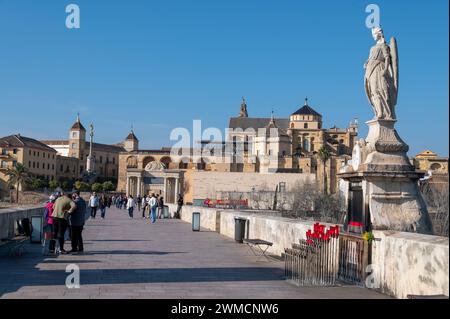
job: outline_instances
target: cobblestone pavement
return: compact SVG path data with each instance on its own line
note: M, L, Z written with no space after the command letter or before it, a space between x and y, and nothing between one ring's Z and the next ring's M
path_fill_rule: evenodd
M367 289L349 286L318 288L293 286L283 280L283 263L275 261L262 261L251 255L246 247L214 232L207 231L193 232L190 225L179 220L158 220L156 224L149 224L140 218L129 220L125 210L114 209L108 211L105 220L98 218L87 222L84 233L85 251L84 255L61 255L57 257L43 257L41 246L28 244L25 249L25 253L20 257L0 256L0 298L162 298L173 299L196 298L283 298L385 298L385 296ZM65 271L68 264L77 264L80 269L80 289L67 289L65 283L68 275Z

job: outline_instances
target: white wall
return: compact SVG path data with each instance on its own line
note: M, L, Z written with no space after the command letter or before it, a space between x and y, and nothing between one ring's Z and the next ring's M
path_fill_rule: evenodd
M449 295L449 238L442 237L391 231L375 231L374 235L378 240L374 241L372 248L372 264L377 266L381 292L397 298L407 298L407 294L416 295ZM307 230L312 229L314 222L296 220L259 213L252 213L191 206L183 206L181 220L191 223L192 215L194 211L201 213L201 227L209 230L216 231L221 234L234 239L235 217L242 217L249 220L249 238L256 238L273 242L273 246L268 251L272 254L282 255L284 250L305 237ZM171 211L176 210L176 206L172 204ZM219 218L220 224L215 223Z

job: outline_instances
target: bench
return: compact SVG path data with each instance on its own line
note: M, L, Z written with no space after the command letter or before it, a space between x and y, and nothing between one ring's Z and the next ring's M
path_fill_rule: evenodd
M270 260L269 256L266 253L268 249L272 246L274 245L272 244L274 243L259 239L243 239L243 243L247 245L252 253L259 258L256 259L258 260L263 257L264 257L268 260Z

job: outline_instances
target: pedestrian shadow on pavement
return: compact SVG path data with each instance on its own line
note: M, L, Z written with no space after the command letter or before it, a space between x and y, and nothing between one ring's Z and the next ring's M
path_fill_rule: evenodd
M84 269L80 266L80 284L82 289L84 285L142 284L149 283L180 283L219 282L260 281L279 281L283 280L284 271L280 268L258 267L230 267L200 268L158 268L136 269ZM34 268L19 276L13 274L4 279L0 285L0 294L3 294L15 292L22 287L39 286L58 286L65 290L65 284L68 274L63 270L41 270Z
M95 251L88 251L83 253L83 255L158 255L179 254L184 254L188 252L173 252L157 251L135 250L111 250L97 251L93 250Z

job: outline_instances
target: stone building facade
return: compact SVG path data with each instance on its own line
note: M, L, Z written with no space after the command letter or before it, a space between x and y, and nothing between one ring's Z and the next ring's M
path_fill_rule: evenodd
M17 134L0 138L0 196L2 197L7 195L9 191L8 180L7 176L5 174L8 168L12 168L18 163L22 164L30 171L31 176L42 177L50 181L56 178L57 174L57 163L58 159L57 152L52 148L34 139Z
M86 130L78 116L76 121L69 130L69 138L66 140L45 140L41 142L56 150L58 154L56 166L57 168L57 177L80 179L87 169L87 159L89 155L89 150L90 144L86 140ZM95 161L94 171L97 177L101 179L117 181L119 170L119 153L125 151L126 141L115 145L111 145L98 143L92 143L92 150Z

